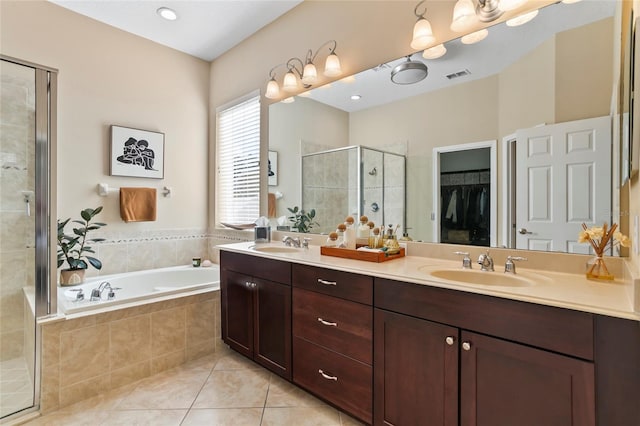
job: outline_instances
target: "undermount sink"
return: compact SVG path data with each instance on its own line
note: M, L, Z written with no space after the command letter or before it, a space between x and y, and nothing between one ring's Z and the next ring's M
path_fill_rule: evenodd
M251 247L253 250L266 253L289 253L298 252L302 249L292 247L284 246L259 246L258 245Z
M501 272L493 272L477 270L461 269L451 269L435 270L426 267L418 269L436 278L470 284L474 284L491 286L512 287L534 286L534 282L526 278L516 275L505 274Z

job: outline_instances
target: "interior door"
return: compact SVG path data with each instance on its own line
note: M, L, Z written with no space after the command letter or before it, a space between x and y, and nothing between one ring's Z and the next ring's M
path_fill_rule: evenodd
M589 245L577 243L577 238L583 222L590 226L611 220L611 189L610 185L611 163L611 117L601 117L525 129L517 131L516 160L517 187L516 196L516 244L519 249L551 251L565 251L571 253L589 253Z

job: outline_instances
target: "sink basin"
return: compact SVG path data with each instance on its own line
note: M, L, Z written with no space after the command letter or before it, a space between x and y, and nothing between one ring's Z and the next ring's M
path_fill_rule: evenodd
M261 246L255 245L257 246L252 247L253 250L266 253L291 253L298 252L302 249L292 247L284 246Z
M474 284L491 286L512 287L521 287L535 285L532 281L526 278L515 275L511 275L500 272L492 272L476 270L460 269L453 269L435 270L425 267L424 269L418 268L436 278L470 284Z

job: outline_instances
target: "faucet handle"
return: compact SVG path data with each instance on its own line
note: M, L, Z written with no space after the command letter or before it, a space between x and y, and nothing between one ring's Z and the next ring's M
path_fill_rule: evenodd
M472 264L471 260L469 256L469 252L457 251L453 253L455 254L463 256L462 265L463 269L472 269Z
M308 249L309 247L309 242L313 239L309 237L305 237L303 238L302 247Z
M526 261L527 259L528 258L517 256L508 256L505 263L505 268L504 273L516 274L516 267L514 261Z

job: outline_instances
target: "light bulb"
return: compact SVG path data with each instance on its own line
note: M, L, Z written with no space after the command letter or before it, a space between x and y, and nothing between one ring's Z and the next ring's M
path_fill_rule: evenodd
M283 90L287 92L294 92L298 90L298 81L294 73L290 70L285 74L283 82Z
M341 76L342 72L339 59L335 53L331 53L326 59L324 73L325 76L330 77L334 77Z
M478 42L486 38L488 34L488 30L487 29L483 29L466 35L461 38L461 42L464 44L473 44Z
M440 44L425 50L424 51L422 56L426 59L436 59L442 57L447 51L446 47L442 44Z
M412 49L417 50L422 50L429 46L435 42L435 38L432 31L431 25L427 19L421 18L414 24L413 34L413 38L410 45Z
M271 99L275 99L279 97L280 95L280 91L278 83L277 83L273 77L272 77L270 81L268 83L266 88L265 97Z
M454 7L453 13L452 22L450 27L452 31L459 32L463 32L469 29L478 21L472 0L458 0Z
M301 80L303 84L308 85L312 85L316 83L317 81L317 71L315 66L312 62L308 62L305 66L303 71L303 75Z

